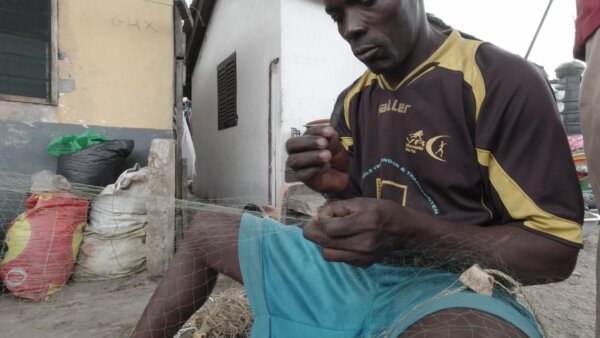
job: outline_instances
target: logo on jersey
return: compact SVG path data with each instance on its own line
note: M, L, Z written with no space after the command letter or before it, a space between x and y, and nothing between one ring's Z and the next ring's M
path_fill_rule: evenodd
M424 132L425 131L421 130L414 133L408 135L406 139L407 143L406 144L406 151L412 153L416 153L419 151L423 151L426 145L425 141L423 140L424 134Z
M427 154L434 159L442 162L446 162L445 157L446 148L448 145L447 140L451 136L445 135L436 136L426 141L425 138L425 134L423 130L420 130L407 136L406 141L405 149L407 152L415 154L419 152L426 151Z
M397 100L388 100L387 103L382 104L379 106L378 113L382 114L390 112L396 112L402 114L406 114L412 107L412 105L404 103L401 103Z

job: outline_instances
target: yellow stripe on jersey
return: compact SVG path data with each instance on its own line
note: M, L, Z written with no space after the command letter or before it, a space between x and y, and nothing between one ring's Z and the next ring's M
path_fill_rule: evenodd
M341 137L341 143L343 147L347 150L349 150L350 147L353 146L353 138L351 137Z
M350 124L350 103L353 97L362 91L363 89L372 85L373 81L377 79L376 75L369 71L366 71L363 75L352 88L348 93L345 98L344 103L344 116L348 129L351 129Z
M518 220L524 220L524 225L530 228L568 241L573 243L582 244L582 240L581 224L558 217L542 210L502 168L494 156L488 151L477 148L478 161L481 165L488 168L490 181L497 192L502 202L512 218Z
M471 86L475 100L476 107L475 116L475 122L477 122L479 115L486 93L485 83L481 72L476 62L476 54L479 47L482 43L481 41L463 39L457 31L454 31L448 39L453 44L448 52L438 56L437 60L433 60L433 62L439 62L439 67L441 67L456 71L462 72L464 80Z

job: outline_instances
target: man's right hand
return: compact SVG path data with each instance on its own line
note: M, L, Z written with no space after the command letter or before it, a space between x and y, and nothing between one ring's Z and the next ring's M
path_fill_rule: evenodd
M310 127L303 136L293 138L287 141L286 146L289 155L288 160L288 165L295 173L297 178L309 187L314 190L321 193L336 194L343 194L349 190L348 160L348 156L347 152L340 142L339 136L337 132L333 127L328 126Z

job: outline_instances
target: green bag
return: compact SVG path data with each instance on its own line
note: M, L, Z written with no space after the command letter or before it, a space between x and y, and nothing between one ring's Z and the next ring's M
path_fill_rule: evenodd
M57 157L72 154L84 149L90 146L102 143L111 140L103 135L97 133L91 129L87 129L84 133L77 135L64 135L54 138L47 146L46 150L49 155Z

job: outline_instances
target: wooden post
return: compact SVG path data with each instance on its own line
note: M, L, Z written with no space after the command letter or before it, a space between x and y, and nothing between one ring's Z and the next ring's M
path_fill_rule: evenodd
M178 9L174 9L173 13L174 23L174 94L174 114L176 121L176 136L177 136L175 149L175 180L176 184L175 191L175 197L179 200L183 199L185 183L185 177L181 174L185 169L182 159L182 143L184 132L184 120L182 103L183 95L183 89L185 74L185 35L182 29L182 14L181 7L182 1L176 1ZM182 210L176 210L175 227L176 240L175 247L177 249L182 238L183 231Z
M154 139L151 145L149 157L148 182L151 194L147 204L147 212L148 222L146 242L147 254L147 266L151 278L161 278L167 270L174 254L175 228L175 141L170 139Z

